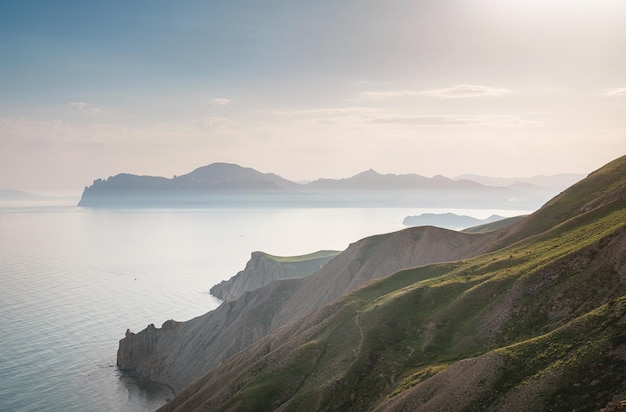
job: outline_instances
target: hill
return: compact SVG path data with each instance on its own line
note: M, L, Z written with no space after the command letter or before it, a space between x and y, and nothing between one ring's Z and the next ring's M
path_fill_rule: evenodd
M201 167L185 175L172 179L178 183L190 187L208 189L266 189L271 188L287 190L297 187L297 184L272 173L261 173L251 168L243 167L234 164L222 163L213 163L213 164Z
M170 178L151 176L141 176L123 173L104 180L100 179L95 180L91 186L85 188L78 205L84 207L117 207L138 206L142 207L159 206L172 206L176 207L195 206L209 203L238 201L237 195L254 193L259 194L281 194L298 185L271 173L262 173L250 168L245 168L237 165L224 163L215 163L197 169L187 174ZM230 195L229 199L222 198L224 194Z
M221 300L235 300L246 292L260 288L276 280L294 278L301 278L309 275L322 267L340 252L336 251L319 251L308 255L289 257L273 256L263 252L253 252L244 270L227 280L221 282L210 289L210 293Z
M376 410L380 411L421 410L598 410L615 396L622 397L626 373L626 157L619 158L559 195L535 213L510 226L481 234L465 234L481 241L480 249L489 251L436 264L415 265L376 279L340 298L272 331L229 359L178 394L162 411L227 410ZM399 254L421 250L390 242L398 233L365 240L355 265L382 260L394 261ZM433 228L413 228L399 234L424 235ZM449 251L458 240L455 234L449 238Z

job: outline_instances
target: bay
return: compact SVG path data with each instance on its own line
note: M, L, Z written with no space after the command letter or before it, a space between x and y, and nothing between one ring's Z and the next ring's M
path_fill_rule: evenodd
M153 323L158 327L168 319L185 321L215 308L221 303L207 292L212 286L242 270L253 251L263 251L274 255L289 256L304 254L323 249L343 250L351 243L368 236L403 229L402 221L407 215L450 212L481 218L494 214L513 216L528 211L400 208L224 208L202 209L101 210L78 208L75 196L32 202L0 202L0 411L62 410L67 411L152 411L173 395L168 388L122 375L115 367L117 345L127 328L135 332Z

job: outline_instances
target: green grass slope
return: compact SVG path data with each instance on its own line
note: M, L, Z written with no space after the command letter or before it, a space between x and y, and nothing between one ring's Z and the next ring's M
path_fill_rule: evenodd
M547 203L541 210L504 230L492 252L466 260L407 269L372 283L292 324L283 327L250 346L184 390L161 410L166 411L314 411L386 411L447 410L488 411L597 410L615 396L623 396L626 385L626 160L624 156L596 172Z

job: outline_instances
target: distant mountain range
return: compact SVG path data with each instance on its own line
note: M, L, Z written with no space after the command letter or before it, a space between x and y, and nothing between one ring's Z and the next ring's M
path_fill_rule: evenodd
M479 207L485 203L492 207L526 209L536 209L554 194L554 187L544 187L517 179L518 185L500 186L491 186L468 179L451 179L440 175L430 178L415 174L380 174L373 170L368 170L346 179L320 179L304 184L293 182L272 173L264 173L234 164L214 163L197 169L187 174L171 178L137 175L122 173L104 180L96 179L91 186L85 188L78 205L86 207L197 207L221 205L286 206L328 206L365 207L369 206L460 207ZM567 181L554 176L553 180Z
M42 198L38 195L33 193L23 191L13 190L0 190L0 200L33 200Z
M484 185L493 186L500 186L524 188L530 188L530 187L554 190L562 191L586 177L582 174L573 174L541 175L524 178L512 178L490 177L472 174L465 174L455 178L455 180L470 180Z
M426 189L443 190L479 190L484 189L484 185L465 179L455 180L439 175L429 178L415 174L405 174L401 175L389 174L381 174L371 169L349 178L339 179L319 179L305 185L307 189L340 190L422 190Z

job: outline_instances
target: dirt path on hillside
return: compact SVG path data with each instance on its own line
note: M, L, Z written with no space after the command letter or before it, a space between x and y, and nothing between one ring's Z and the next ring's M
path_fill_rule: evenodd
M360 324L360 311L357 310L357 313L355 318L355 322L359 330L360 334L360 339L359 344L355 352L355 359L356 357L357 359L360 354L361 350L364 340L364 333L363 329Z

